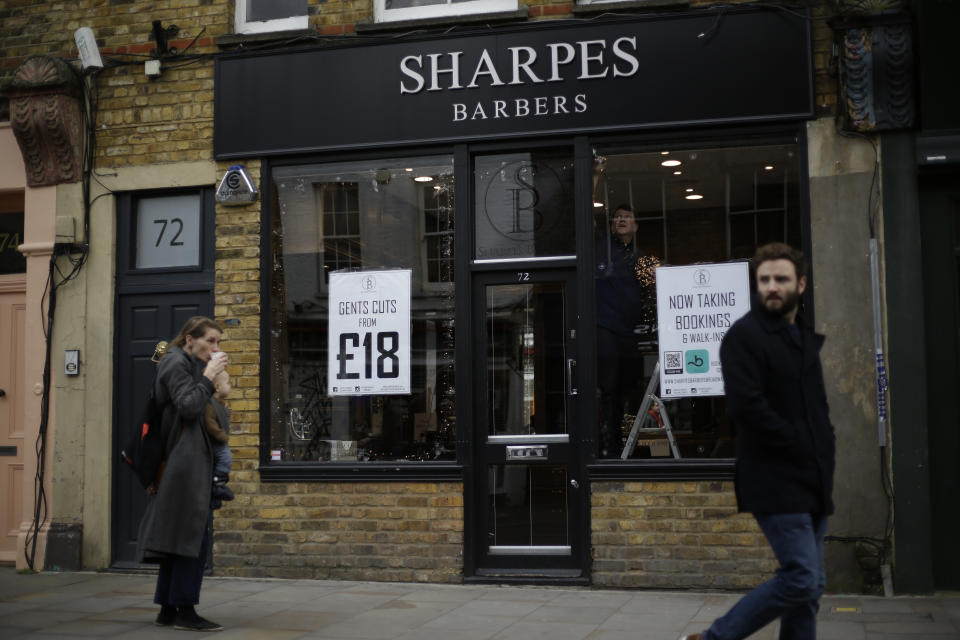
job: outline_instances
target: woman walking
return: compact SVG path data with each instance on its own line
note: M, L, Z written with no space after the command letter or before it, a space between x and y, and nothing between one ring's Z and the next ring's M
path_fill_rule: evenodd
M214 460L211 444L203 423L205 408L214 391L213 379L225 368L225 358L217 357L222 330L213 320L198 315L189 319L172 342L159 365L155 389L156 401L162 409L161 434L164 444L164 461L157 482L149 488L147 506L139 528L138 554L142 562L160 564L154 601L162 607L155 621L157 625L197 631L220 631L223 627L198 615L194 607L198 604L205 562L212 540L211 496Z

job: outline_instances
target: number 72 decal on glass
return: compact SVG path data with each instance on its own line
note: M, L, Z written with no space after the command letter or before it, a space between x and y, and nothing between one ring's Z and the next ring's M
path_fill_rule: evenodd
M411 294L411 270L388 270L384 271L331 272L329 283L328 363L328 394L332 396L410 394Z

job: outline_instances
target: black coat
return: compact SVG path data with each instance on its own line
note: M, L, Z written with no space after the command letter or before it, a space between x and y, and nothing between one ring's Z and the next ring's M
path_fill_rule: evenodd
M645 304L644 290L638 281L636 270L638 258L642 255L635 247L633 241L625 246L617 237L605 236L597 242L596 297L598 306L597 321L599 326L622 336L632 336L636 325L643 321Z
M797 322L802 338L802 347L795 342L786 321L756 307L732 326L721 343L720 354L728 410L736 431L736 492L739 510L756 514L801 513L831 514L833 510L832 493L835 462L835 433L830 421L819 353L825 338L813 332L798 314Z
M155 390L157 402L163 407L161 433L164 440L165 468L156 493L148 496L147 506L140 524L138 539L138 554L142 562L155 562L161 557L170 554L195 558L199 556L202 540L211 515L210 504L214 461L209 438L203 421L206 406L215 388L201 373L206 364L176 347L170 347L166 356L160 361Z

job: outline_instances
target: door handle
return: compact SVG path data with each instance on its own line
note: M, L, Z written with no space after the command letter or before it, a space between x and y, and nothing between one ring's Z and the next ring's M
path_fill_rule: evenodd
M569 396L578 396L578 389L573 386L573 370L576 365L576 359L568 358L566 362L567 384L567 391Z
M570 486L574 489L578 489L580 486L577 480L575 479L571 479L570 482Z

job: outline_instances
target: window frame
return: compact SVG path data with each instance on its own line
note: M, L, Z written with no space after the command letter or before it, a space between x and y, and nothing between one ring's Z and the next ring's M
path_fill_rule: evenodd
M263 367L260 374L261 387L259 443L259 475L263 482L319 481L324 482L346 481L445 481L460 482L463 478L462 452L458 449L455 460L431 462L365 461L320 461L275 463L271 459L271 437L272 421L270 409L271 379L269 368ZM347 163L389 159L446 155L451 157L456 172L456 154L450 146L412 149L396 148L388 151L327 154L274 159L264 158L262 166L263 193L272 195L274 187L273 169L298 165ZM268 282L272 262L273 218L274 210L277 205L272 197L263 197L261 211L261 282ZM272 288L267 284L263 289L264 294L261 309L261 362L272 362L270 342L272 299ZM322 251L319 255L319 269L323 267ZM420 227L423 221L419 220L415 223ZM321 278L326 291L326 282Z
M538 146L573 144L578 162L574 170L581 185L590 185L593 167L582 160L601 147L607 153L636 151L638 147L741 146L793 143L797 148L801 250L811 257L809 178L807 136L802 121L781 123L722 126L684 130L669 129L628 134L611 132L569 137L534 137ZM357 481L401 482L408 481L463 481L466 465L472 458L472 420L458 409L456 461L430 463L350 462L298 462L270 463L269 372L261 371L259 474L263 482L316 481L320 482ZM529 147L530 142L491 142L483 140L450 146L397 147L379 151L359 150L302 156L264 157L262 161L263 193L272 193L273 167L307 164L361 161L416 156L453 155L455 183L462 185L454 197L455 227L470 227L470 232L455 235L455 263L459 282L457 300L469 300L472 271L484 268L473 265L472 194L472 156L479 153ZM698 480L727 481L734 479L735 458L585 459L585 473L591 481ZM583 329L582 340L592 340L595 322L593 269L587 268L579 279ZM271 222L275 204L266 196L261 207L261 280L271 272ZM270 362L270 288L266 286L261 311L261 361ZM592 190L587 186L577 191L577 219L592 212ZM593 264L594 244L592 234L578 234L576 253L589 257L588 264ZM813 297L815 274L808 273L808 288L803 297L810 321L815 323ZM470 336L462 334L456 339L455 352L458 361L469 361ZM456 315L458 329L469 330L467 305L459 304ZM471 385L471 373L462 376L459 365L456 372L457 385ZM593 380L596 363L584 362L583 373Z
M361 237L359 226L359 211L339 210L327 211L324 206L324 196L322 188L318 183L311 183L317 207L321 214L321 220L318 226L322 235L322 243L318 244L318 285L320 293L329 293L329 271L344 268L351 268L353 262L349 260L342 262L338 259L336 263L336 269L329 269L327 259L327 243L331 242L336 246L339 241L344 241L348 243L352 241L360 241ZM346 233L337 234L337 216L346 216L348 219L356 213L357 217L357 234L350 234L350 225L348 220ZM330 216L334 227L334 233L327 235L325 231L326 216ZM362 246L361 248L361 261L362 259Z
M462 2L447 2L421 6L387 9L385 0L374 0L374 15L376 23L386 23L402 21L410 21L470 15L475 15L513 11L518 10L519 4L517 0L469 0Z
M610 154L636 152L640 149L652 151L661 148L715 148L737 146L749 147L782 144L796 144L798 175L798 193L800 248L809 259L811 255L811 245L808 152L806 130L802 123L789 122L781 124L733 126L693 130L687 132L670 130L616 136L612 134L595 135L589 138L589 150L594 153ZM630 458L626 460L596 457L585 466L592 481L697 480L733 480L736 458ZM590 288L590 303L584 310L586 316L584 321L596 325L594 280L591 272L585 278L584 286ZM813 299L814 275L811 271L808 275L808 286L802 298L809 321L815 323ZM578 240L578 251L589 251L589 264L595 261L591 239ZM585 339L593 339L595 328L591 328ZM578 169L590 175L592 167ZM594 368L597 363L591 362L587 368ZM585 174L581 179L590 182Z
M244 35L309 29L309 19L307 11L302 15L285 18L262 21L246 21L247 9L250 3L257 0L236 0L234 19L234 32L239 35Z
M117 196L117 210L125 212L123 217L119 218L117 231L118 247L118 268L135 283L138 276L148 277L157 273L174 273L183 282L191 282L198 278L202 280L206 272L214 269L215 255L205 248L204 238L215 236L215 190L205 186L192 187L156 188L124 192ZM182 195L199 195L200 217L200 260L197 266L163 267L137 267L137 230L136 219L140 200ZM122 248L119 239L123 239Z
M427 227L427 215L426 202L429 188L433 188L429 185L425 184L419 189L421 202L419 221L423 240L421 244L421 267L424 278L422 285L424 290L433 291L448 291L455 285L454 270L455 258L444 259L446 258L432 256L429 250L429 239L435 238L440 241L448 237L455 238L455 226L451 224L450 229L443 231L430 231ZM430 280L429 277L431 260L435 260L438 265L443 265L443 261L448 261L451 272L451 280ZM449 215L453 218L455 211L455 206L451 203ZM437 207L436 212L442 211L443 207ZM454 192L453 198L457 197Z

